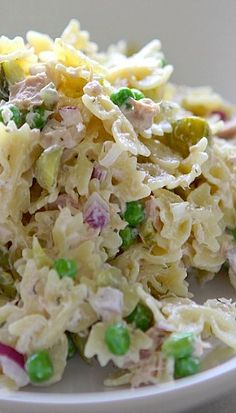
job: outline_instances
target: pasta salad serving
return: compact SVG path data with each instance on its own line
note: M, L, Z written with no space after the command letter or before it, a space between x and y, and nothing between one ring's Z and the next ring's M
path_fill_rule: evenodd
M105 381L106 386L157 384L192 375L204 369L211 352L236 352L236 309L234 301L219 297L197 305L188 287L187 275L197 278L201 284L211 281L218 272L236 289L236 109L208 87L194 88L176 86L168 81L174 68L166 60L159 40L154 40L135 53L130 53L124 42L109 47L106 53L101 53L76 20L72 20L59 38L54 41L47 35L32 31L28 31L26 43L20 36L11 40L4 36L0 37L0 194L1 203L0 226L0 388L17 389L29 384L46 386L61 380L69 359L75 356L74 363L82 358L85 363L98 362L101 367L111 363L117 368Z

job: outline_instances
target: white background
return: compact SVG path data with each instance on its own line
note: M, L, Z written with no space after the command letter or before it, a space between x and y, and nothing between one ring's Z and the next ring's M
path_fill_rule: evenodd
M0 0L0 32L13 37L17 34L24 35L27 30L33 28L37 30L46 32L53 36L58 36L71 18L76 17L81 21L82 27L89 30L93 39L103 48L109 44L123 38L137 44L142 44L156 37L161 38L168 61L174 64L175 68L173 80L191 85L205 85L210 84L226 97L236 103L236 0L120 0Z
M63 0L0 0L0 27L1 33L9 36L24 35L29 28L48 33L54 37L59 36L70 19L74 17L79 19L83 28L89 30L92 38L104 49L108 44L123 38L137 45L141 45L156 37L161 39L168 61L174 64L175 68L173 80L190 85L205 85L210 84L227 98L236 103L236 0L167 0L163 1L153 0L122 0L118 1L110 0ZM191 413L235 413L236 396L230 395L219 402L191 411Z

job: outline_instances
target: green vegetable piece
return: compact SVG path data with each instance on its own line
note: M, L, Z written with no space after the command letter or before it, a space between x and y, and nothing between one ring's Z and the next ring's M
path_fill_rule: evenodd
M133 97L135 100L139 100L145 98L144 94L138 90L136 89L131 89L132 93L133 93Z
M54 268L57 272L60 278L67 277L71 277L69 278L75 279L77 275L78 270L76 261L74 260L67 259L63 258L61 258L54 261L54 265L53 266Z
M7 106L11 112L11 117L10 119L14 121L17 127L19 128L23 125L24 121L24 118L20 110L15 106L11 105L7 105ZM0 122L5 123L2 115L3 109L2 107L0 110Z
M31 381L37 383L41 383L50 379L53 375L54 370L52 362L47 351L43 350L42 351L36 352L32 354L31 355L27 360L26 365L26 370L28 374Z
M13 120L18 128L20 128L22 126L23 122L23 117L21 111L15 106L11 106L10 109L12 113L12 117L11 120Z
M29 123L30 128L36 128L41 130L45 125L47 121L48 116L48 112L42 107L38 107L33 110L33 112L29 112L29 113L26 118L28 125Z
M162 68L166 66L168 63L166 59L164 58L162 58L161 61L161 66Z
M161 142L168 146L175 151L179 152L185 159L189 154L189 148L193 145L197 144L202 137L210 138L210 128L207 121L202 118L192 116L177 120L172 123L172 133L165 133L164 136L157 137Z
M132 89L125 87L121 88L118 91L111 94L110 98L113 102L115 104L119 106L120 107L124 105L125 104L127 109L129 109L133 106L131 104L126 101L130 98L130 97L136 100L139 100L145 97L143 93L136 89Z
M118 323L111 324L107 329L105 333L105 342L108 348L111 353L117 356L121 356L126 354L128 351L130 347L130 337L128 329L121 323L117 322Z
M125 104L128 99L128 98L132 97L133 99L133 93L131 89L126 87L123 87L118 90L118 91L111 94L110 98L114 104L118 105L120 107ZM132 106L130 105L129 105L130 107Z
M2 100L7 101L9 100L9 88L5 73L4 72L2 65L0 65L0 99L4 99Z
M6 79L11 85L16 83L24 79L24 74L23 70L16 61L12 60L13 61L7 61L2 63L2 67L4 71Z
M236 227L234 228L233 228L231 232L235 240L236 240Z
M175 378L181 378L193 375L199 372L200 368L200 363L199 359L192 357L184 357L186 358L177 359L175 362L175 368L174 372Z
M68 350L67 359L69 359L73 358L77 351L77 348L73 340L72 339L70 334L68 332L67 336L68 344Z
M41 187L49 191L53 189L57 182L57 178L59 170L61 155L62 157L63 148L57 145L54 145L44 150L36 162L35 167L35 176L37 181Z
M141 303L138 303L138 304L131 314L126 318L127 323L132 323L136 326L135 327L143 331L144 332L148 330L153 324L153 315L151 310L145 305Z
M174 357L175 359L187 357L189 356L193 353L194 349L194 344L196 339L194 334L192 333L175 333L171 335L165 340L165 341L162 346L162 350L167 357Z
M126 220L131 227L134 227L141 223L143 221L144 221L145 216L144 209L143 205L140 202L136 201L133 201L126 203L126 209L124 215L125 220Z
M119 234L122 240L122 249L126 250L127 249L132 245L137 236L138 232L136 229L129 226L126 226L124 229L120 230Z

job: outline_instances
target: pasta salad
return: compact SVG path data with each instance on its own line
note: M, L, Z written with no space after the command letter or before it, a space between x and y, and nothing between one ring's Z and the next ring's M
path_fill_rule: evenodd
M139 51L130 55L124 42L109 47L106 53L101 53L76 20L72 20L59 38L54 41L47 35L32 31L28 32L26 43L20 36L11 40L4 36L0 38L0 193L1 204L0 225L0 388L18 389L29 384L47 386L60 380L70 357L80 357L89 364L95 358L102 367L110 362L118 368L105 382L107 386L156 384L194 374L204 368L206 354L214 351L213 340L222 351L236 351L236 309L234 301L219 297L200 305L195 302L188 285L187 276L196 276L200 283L210 282L219 271L236 288L236 127L235 108L209 88L178 87L169 81L173 68L166 60L159 40L153 40Z

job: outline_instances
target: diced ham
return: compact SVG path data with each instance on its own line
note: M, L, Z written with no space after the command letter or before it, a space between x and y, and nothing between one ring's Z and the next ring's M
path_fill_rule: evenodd
M153 226L156 230L158 232L160 232L162 230L163 226L163 224L160 218L160 210L156 202L155 198L151 197L145 204L145 209L147 217L151 219Z
M121 109L124 114L131 123L137 132L141 132L151 127L153 122L153 118L159 111L159 105L154 102L150 99L146 98L140 100L136 100L130 97L127 102L127 103L131 105L131 108L127 108L124 104Z
M231 119L227 121L226 121L222 129L217 135L222 138L226 139L230 139L236 137L236 117L235 117Z
M35 106L39 106L44 102L40 93L43 88L49 83L49 81L45 73L41 73L36 75L30 76L23 80L15 84L10 87L10 94L9 101L14 104L18 106L20 109L27 110Z
M64 106L59 109L59 112L63 120L63 124L66 126L78 125L78 124L82 123L82 117L79 108L75 106Z
M80 206L79 202L73 199L70 195L66 194L60 194L56 200L56 201L53 202L48 204L45 206L45 210L53 210L63 208L68 206L79 210Z
M95 80L86 84L83 90L85 91L83 92L89 95L89 96L93 96L95 97L101 94L102 90L102 88L99 82Z
M72 148L76 146L84 138L85 134L85 128L79 108L74 106L72 107L62 107L58 110L62 119L61 121L54 119L50 119L47 124L43 130L41 138L41 143L45 149L46 148L55 144L58 144L66 148Z
M91 296L89 300L91 305L98 315L104 320L108 320L112 318L117 315L121 315L123 306L123 294L120 290L110 287L103 287L98 289L97 293Z

